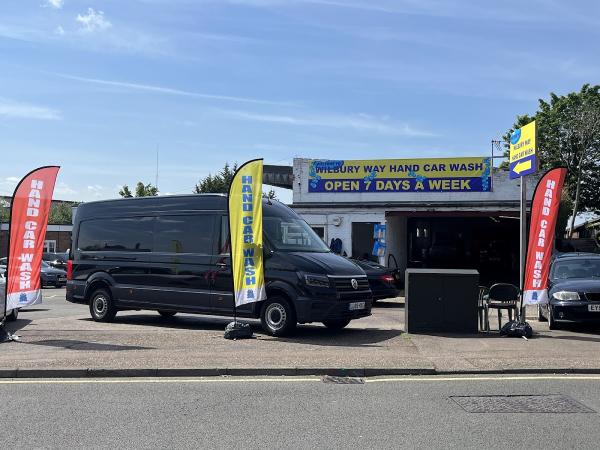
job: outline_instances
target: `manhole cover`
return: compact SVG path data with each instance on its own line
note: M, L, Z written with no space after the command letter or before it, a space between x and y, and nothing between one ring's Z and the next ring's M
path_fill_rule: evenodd
M451 396L450 398L460 406L467 412L472 413L594 413L595 411L567 396L561 395L510 395L506 396L494 395L489 396Z
M321 380L325 383L344 384L364 384L364 380L361 378L351 377L329 376L323 376Z

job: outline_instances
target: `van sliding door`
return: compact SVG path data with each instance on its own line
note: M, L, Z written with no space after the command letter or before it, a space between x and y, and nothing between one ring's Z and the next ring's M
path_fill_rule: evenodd
M216 245L213 238L216 218L214 214L174 214L158 216L155 221L154 238L154 251L152 255L151 284L151 292L148 292L155 307L168 309L187 310L191 312L208 312L210 305L212 260Z
M234 305L232 271L231 265L230 244L228 217L225 215L219 217L218 225L220 229L217 234L218 249L215 258L215 270L213 280L212 310L217 314L232 315ZM251 314L253 306L251 303L238 308L238 313L242 316L246 316Z

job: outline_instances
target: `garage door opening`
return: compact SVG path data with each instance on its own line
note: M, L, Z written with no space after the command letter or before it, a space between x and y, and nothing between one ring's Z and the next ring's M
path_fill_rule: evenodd
M377 262L378 258L372 255L373 247L375 242L374 235L374 226L377 222L352 222L352 258L371 260Z
M519 221L514 217L492 217L413 217L408 219L408 254L407 263L408 267L474 269L479 270L481 284L488 285L497 282L507 282L519 285Z

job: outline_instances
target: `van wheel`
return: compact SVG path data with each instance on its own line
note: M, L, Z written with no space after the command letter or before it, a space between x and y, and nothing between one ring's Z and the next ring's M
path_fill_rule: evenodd
M329 320L323 321L323 324L328 328L334 330L340 330L344 328L349 324L351 320L349 319L343 319L341 320Z
M289 334L295 329L297 322L295 311L288 300L280 296L276 296L267 300L263 305L260 316L262 328L269 334L273 336L283 336Z
M172 317L176 315L176 312L172 311L160 310L158 310L158 313L163 317Z
M18 317L18 309L13 309L11 312L11 313L6 316L6 320L12 322L12 321L16 321Z
M92 293L90 301L90 313L93 320L100 322L111 322L114 318L116 316L117 310L113 303L111 296L108 290L104 289L97 289Z

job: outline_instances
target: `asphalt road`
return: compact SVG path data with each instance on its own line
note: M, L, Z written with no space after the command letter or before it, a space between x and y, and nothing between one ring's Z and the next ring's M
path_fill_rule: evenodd
M596 411L600 411L600 377L576 378L561 377L439 378L370 379L366 384L341 385L324 383L319 379L206 379L0 380L0 413L3 419L2 448L361 448L597 448L600 437L600 421L597 413L473 413L465 411L451 396L528 395L564 395Z

